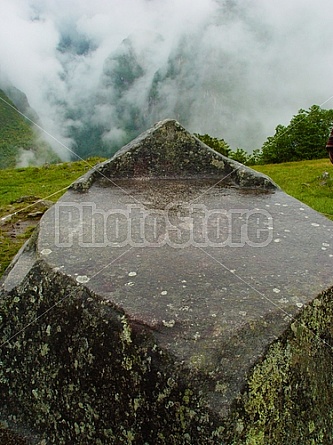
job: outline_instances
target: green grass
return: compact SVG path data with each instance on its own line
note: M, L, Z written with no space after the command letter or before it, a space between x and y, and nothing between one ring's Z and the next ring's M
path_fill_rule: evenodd
M252 168L268 175L288 194L298 199L327 217L333 220L333 166L328 159L314 160L284 163L280 164L270 164L254 166Z
M29 167L13 169L5 169L0 171L0 208L7 205L23 196L34 195L44 199L50 199L56 201L64 191L62 189L69 186L74 180L87 171L103 158L91 158L86 161L82 161L69 163L53 164L41 167ZM59 194L49 198L46 197L54 193L60 190Z
M0 168L11 167L15 165L17 156L20 148L31 148L34 144L34 136L32 128L26 120L16 111L16 107L14 105L1 89L0 91L0 103Z
M1 89L0 91L0 169L13 168L19 163L23 154L29 154L33 159L32 164L37 163L41 164L46 160L53 163L61 161L57 155L56 155L48 144L38 138L34 127L31 122L20 114L13 103ZM24 164L28 165L29 163Z
M70 185L73 181L86 172L94 165L103 160L100 158L91 158L85 161L57 164L41 167L32 167L0 170L0 218L10 215L14 215L7 221L0 221L0 277L14 256L22 245L31 234L33 228L39 220L29 217L29 213L34 212L33 203L39 199L43 199L53 201L57 201ZM23 226L25 230L17 230L17 226L28 221L32 225Z

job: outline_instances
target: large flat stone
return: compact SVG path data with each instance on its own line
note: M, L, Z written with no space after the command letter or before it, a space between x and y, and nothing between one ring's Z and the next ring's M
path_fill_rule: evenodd
M4 400L3 417L34 429L51 443L111 443L160 444L259 443L293 443L294 438L326 437L330 422L318 405L315 412L299 413L306 394L330 400L327 382L317 391L317 380L330 373L330 340L332 308L328 297L332 283L332 222L283 192L269 179L212 151L190 135L176 121L163 121L120 151L112 160L98 166L74 185L42 218L37 239L26 247L11 266L2 285L2 376ZM314 378L307 362L311 341L315 342L323 370ZM297 414L301 425L291 430L288 421ZM310 422L322 422L322 426L308 433ZM296 393L297 380L304 386L303 393ZM303 377L311 374L312 382Z

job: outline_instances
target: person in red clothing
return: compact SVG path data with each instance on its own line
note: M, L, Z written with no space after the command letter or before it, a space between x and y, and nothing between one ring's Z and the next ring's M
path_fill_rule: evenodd
M333 163L333 128L331 132L331 133L326 145L326 148L328 152L331 163Z

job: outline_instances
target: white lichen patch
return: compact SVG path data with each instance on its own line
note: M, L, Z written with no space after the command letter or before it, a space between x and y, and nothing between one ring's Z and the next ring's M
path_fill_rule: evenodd
M289 300L285 298L281 298L278 302L281 304L286 304L290 301Z
M170 328L174 327L175 323L175 321L173 318L172 320L166 321L167 320L162 320L163 325L166 327Z
M224 169L225 165L223 161L218 159L213 159L212 161L212 165L217 168L220 169ZM239 173L241 173L240 171Z
M38 394L38 390L37 389L33 389L32 392L33 395L37 400L39 396Z
M198 354L190 357L190 362L193 366L197 367L201 367L205 365L206 363L206 359L204 355L202 354Z
M227 384L219 381L216 382L215 390L216 392L223 393L226 391L228 387Z
M88 276L84 275L79 275L76 277L76 281L81 284L84 284L90 281L90 278Z
M49 347L47 343L44 343L41 347L41 354L42 356L46 356L47 355L49 351Z
M130 273L129 271L128 276L133 277L137 275L137 272L133 271L131 272Z
M135 398L133 402L134 411L137 411L140 407L142 403L142 399L136 398Z
M131 344L132 343L131 334L131 329L129 325L125 315L121 317L121 321L123 328L122 332L120 333L120 337L123 342L127 344Z
M132 359L130 357L126 356L125 355L122 361L122 365L125 370L130 371L132 369L133 365Z
M52 252L52 250L47 248L48 249L44 249L41 251L41 255L42 255L46 256L51 254Z

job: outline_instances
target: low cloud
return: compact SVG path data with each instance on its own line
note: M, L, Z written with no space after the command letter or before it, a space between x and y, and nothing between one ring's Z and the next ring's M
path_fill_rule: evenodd
M85 0L3 0L0 33L0 85L7 80L27 95L30 105L36 111L54 149L64 160L72 156L65 146L84 157L97 152L108 155L122 144L157 121L167 117L176 118L191 131L224 138L233 148L240 147L250 151L261 146L279 123L287 124L299 108L309 108L313 103L331 109L333 92L331 76L333 62L330 43L333 39L333 29L330 22L333 11L333 4L328 0L302 0L271 2L260 0L200 0L194 3L188 0L96 0L92 2Z

